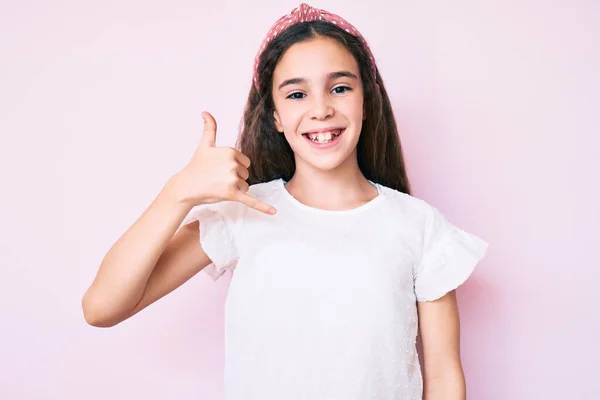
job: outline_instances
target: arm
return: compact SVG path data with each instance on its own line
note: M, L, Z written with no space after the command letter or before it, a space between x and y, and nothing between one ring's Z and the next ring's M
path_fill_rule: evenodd
M176 232L184 219L194 206L225 201L237 201L264 213L274 214L276 209L247 194L250 160L236 149L216 147L216 122L210 113L202 113L205 125L201 141L192 158L185 168L169 180L161 192L147 209L111 248L104 258L94 281L83 297L82 306L85 319L91 325L105 327L116 325L177 288L212 262L200 246L198 222L192 223Z
M424 368L424 400L466 400L466 386L460 358L460 337L459 316L455 290L432 302L418 302L419 326L423 350Z
M170 180L148 208L111 248L104 258L94 280L82 299L82 306L85 319L91 325L101 327L113 326L132 316L162 297L173 291L209 264L210 260L201 247L199 240L198 222L191 223L175 234L183 220L192 208L190 204L179 200Z

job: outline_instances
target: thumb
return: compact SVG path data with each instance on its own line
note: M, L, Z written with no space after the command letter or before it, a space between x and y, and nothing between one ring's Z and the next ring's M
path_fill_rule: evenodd
M201 114L204 121L204 128L202 136L200 141L200 145L204 147L216 147L216 135L217 125L215 120L213 116L204 110Z

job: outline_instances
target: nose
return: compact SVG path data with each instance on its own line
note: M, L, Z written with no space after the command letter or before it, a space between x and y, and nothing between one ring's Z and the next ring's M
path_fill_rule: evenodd
M334 109L330 103L328 97L320 95L322 96L313 96L313 100L310 106L309 114L308 114L311 119L324 120L334 115Z

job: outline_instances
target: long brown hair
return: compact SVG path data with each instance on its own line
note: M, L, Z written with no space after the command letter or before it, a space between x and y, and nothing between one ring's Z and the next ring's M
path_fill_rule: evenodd
M236 146L243 153L251 159L248 183L252 185L280 178L289 181L295 172L295 162L294 153L283 135L276 130L274 123L274 107L272 95L273 73L278 62L286 50L295 43L321 36L333 38L345 46L357 60L364 90L365 117L357 147L357 158L359 167L364 176L373 182L410 194L410 186L407 176L397 127L388 95L379 72L374 75L369 63L369 57L359 39L333 24L323 21L311 21L292 25L270 42L261 55L258 66L258 89L252 84L245 109Z

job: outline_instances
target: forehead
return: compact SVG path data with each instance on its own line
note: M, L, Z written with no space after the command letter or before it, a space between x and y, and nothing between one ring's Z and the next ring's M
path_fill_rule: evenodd
M275 69L273 78L275 82L297 77L304 77L308 78L322 76L334 71L349 71L359 75L359 70L357 61L347 48L336 40L331 38L323 37L316 38L296 43L289 48L284 54L278 63Z

